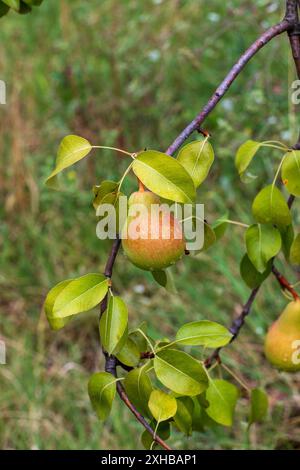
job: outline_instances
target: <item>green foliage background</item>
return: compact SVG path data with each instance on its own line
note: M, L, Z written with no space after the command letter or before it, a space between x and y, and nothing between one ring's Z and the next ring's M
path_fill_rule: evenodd
M98 240L95 235L96 221L92 204L92 185L121 175L127 162L106 150L98 153L65 173L65 193L50 192L42 183L53 167L59 141L68 133L80 134L95 144L116 145L133 151L148 147L164 150L186 123L193 118L240 54L261 30L282 19L281 2L236 0L227 1L157 0L51 1L47 0L27 17L11 13L0 21L0 78L7 83L7 105L0 105L0 337L6 341L7 365L0 365L0 448L77 449L117 449L140 448L141 426L132 419L123 405L117 402L107 424L99 423L91 408L87 393L88 376L104 366L98 343L97 310L81 316L59 333L52 333L41 311L44 297L50 287L63 279L103 270L109 244ZM279 162L276 150L263 150L253 166L258 178L250 185L242 185L234 167L234 155L238 146L248 138L282 140L289 144L296 140L297 122L288 100L288 84L294 77L287 37L276 39L253 60L205 124L211 133L217 157L209 177L201 188L199 200L205 203L207 220L213 220L230 208L230 217L249 224L251 202L256 189L272 179L274 163ZM129 265L121 253L115 270L114 286L128 304L132 326L148 319L151 334L172 336L181 323L204 318L228 324L250 292L239 277L239 263L245 250L241 228L230 227L224 239L211 250L194 259L187 258L176 267L175 273L179 296L172 296L153 283L150 275ZM242 400L234 428L225 429L217 425L186 440L174 435L171 444L178 448L263 448L299 448L299 377L276 373L262 356L263 337L268 326L286 302L274 280L269 278L239 339L223 353L225 362L253 386L262 385L270 392L271 414L265 424L253 426L248 437L246 432L247 400ZM136 188L133 176L126 191Z

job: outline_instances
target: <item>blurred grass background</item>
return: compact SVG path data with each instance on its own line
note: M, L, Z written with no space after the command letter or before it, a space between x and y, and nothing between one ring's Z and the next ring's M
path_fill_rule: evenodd
M106 424L99 423L91 410L86 388L89 375L103 366L98 340L97 311L81 315L58 333L51 332L42 312L43 300L49 288L63 279L103 270L109 244L96 239L91 187L105 178L116 179L124 172L126 161L107 151L97 152L65 173L66 192L52 192L42 183L53 167L56 151L61 138L70 133L78 134L91 140L93 144L114 145L133 151L146 147L164 150L186 124L196 114L237 58L262 30L281 19L283 2L236 0L227 1L157 0L50 1L46 0L27 17L12 13L0 20L0 53L1 79L7 83L7 106L0 106L0 215L0 338L6 341L7 365L0 366L0 447L7 449L121 449L140 448L141 427L129 415L123 404L116 400L110 419ZM298 131L295 113L288 104L288 82L294 78L287 37L277 38L252 61L205 124L210 132L217 157L209 178L200 188L199 201L204 202L207 220L214 220L229 208L232 219L251 223L250 208L255 191L272 178L279 156L275 151L261 152L252 167L259 176L251 185L242 185L234 168L234 155L237 148L247 138L293 142ZM187 258L174 269L179 296L172 296L154 284L150 275L129 265L120 253L115 271L114 286L129 305L131 326L136 326L143 320L149 320L151 334L171 336L183 322L208 318L228 325L250 292L239 277L239 263L244 252L243 231L238 227L230 227L222 242L196 259ZM286 302L274 280L270 278L266 283L238 340L223 353L224 361L251 385L267 387L270 397L270 416L264 424L253 426L248 437L246 431L247 399L240 400L235 426L231 430L217 425L186 440L175 433L169 443L178 449L295 449L300 448L300 410L299 377L276 372L265 362L262 352L263 338L267 328ZM134 189L136 184L132 176L127 185L127 191Z

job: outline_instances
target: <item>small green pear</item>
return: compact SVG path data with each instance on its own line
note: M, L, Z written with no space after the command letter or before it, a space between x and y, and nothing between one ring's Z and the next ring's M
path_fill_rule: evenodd
M122 232L122 245L125 253L131 262L139 268L152 271L159 270L166 268L178 261L184 253L185 249L185 242L181 224L166 207L160 207L160 198L155 194L150 191L141 189L131 195L128 202L128 217ZM131 209L139 207L143 210L141 212L137 211L131 213Z
M296 300L289 303L279 317L271 326L265 338L265 354L269 362L276 367L281 370L289 372L295 372L300 371L300 300Z

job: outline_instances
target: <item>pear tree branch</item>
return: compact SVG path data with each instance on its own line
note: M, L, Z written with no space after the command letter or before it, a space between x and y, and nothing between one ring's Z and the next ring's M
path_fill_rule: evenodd
M284 32L289 32L289 36L297 71L299 77L300 69L300 47L298 31L297 0L287 0L286 5L286 14L282 21L266 30L244 53L234 65L198 115L194 118L178 136L165 152L172 156L191 134L195 131L206 133L200 126L222 98L243 69L253 56L262 48L278 35ZM158 436L145 419L134 406L129 399L122 385L119 381L117 384L117 391L119 396L136 418L152 436L153 440L162 446L165 450L171 450L169 446ZM237 336L251 308L260 287L258 287L252 291L248 300L243 307L240 316L232 324L231 331L233 335L233 339ZM114 266L121 242L118 237L113 243L105 268L104 275L111 281ZM104 350L105 360L105 370L117 377L117 365L121 365L114 356L109 356ZM107 307L107 295L101 303L100 312L100 317ZM212 362L219 359L219 350L215 350ZM279 272L281 281L282 279L281 275Z

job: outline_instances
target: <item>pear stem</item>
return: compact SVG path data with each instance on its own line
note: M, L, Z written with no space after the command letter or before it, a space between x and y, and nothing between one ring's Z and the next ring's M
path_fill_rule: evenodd
M145 187L143 183L142 183L140 179L138 179L139 191L139 192L143 192L145 191Z
M273 264L272 268L272 272L276 278L281 287L285 290L291 293L295 301L300 300L300 298L298 294L291 285L288 281L277 269Z

